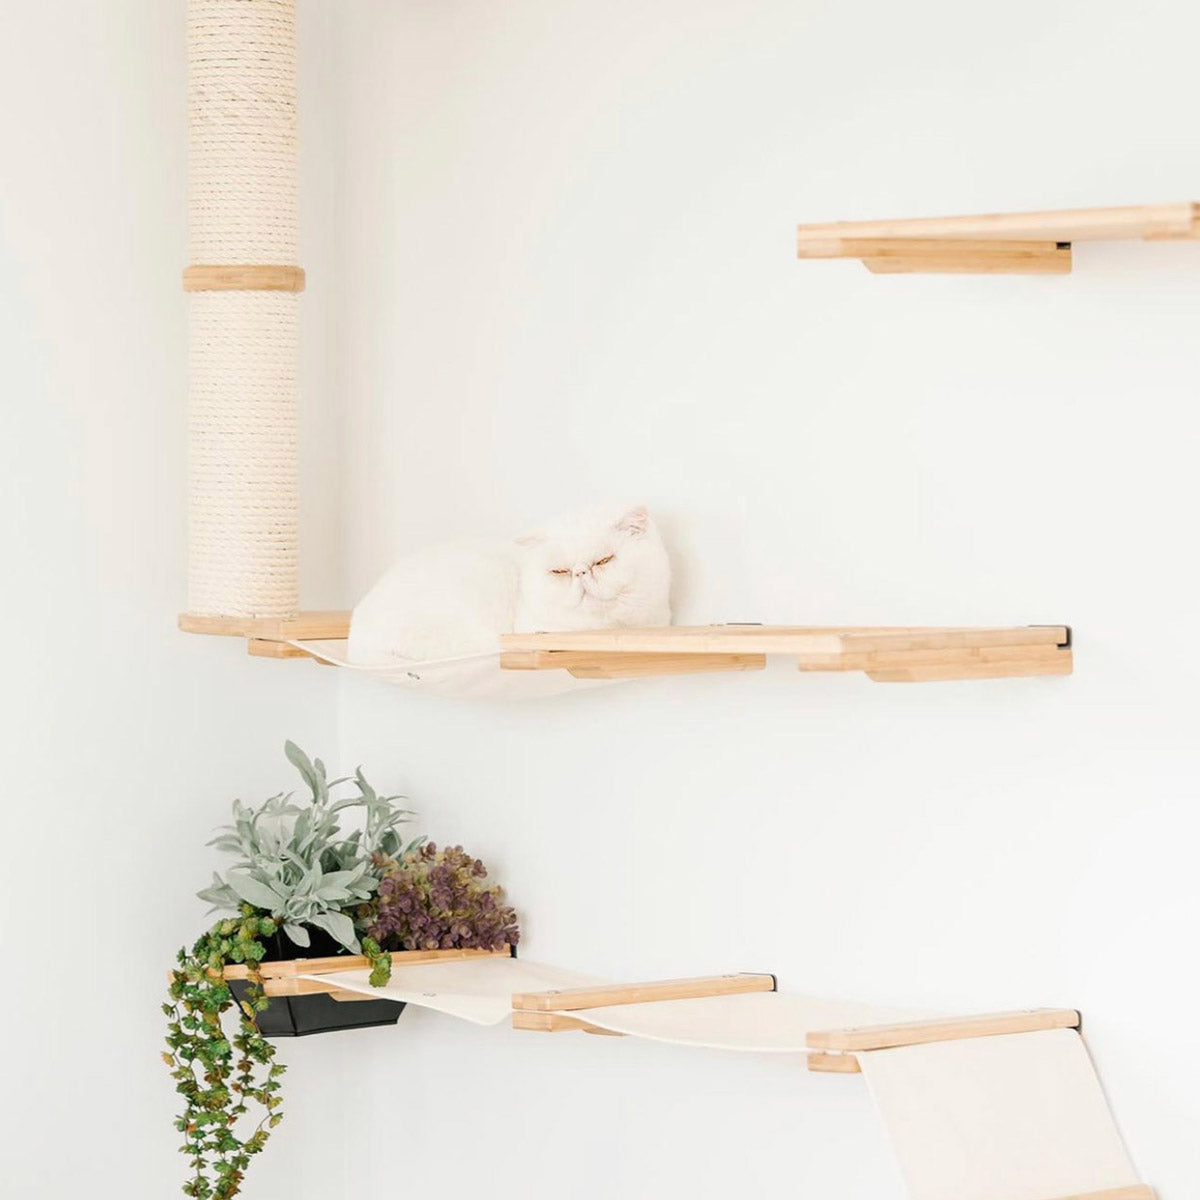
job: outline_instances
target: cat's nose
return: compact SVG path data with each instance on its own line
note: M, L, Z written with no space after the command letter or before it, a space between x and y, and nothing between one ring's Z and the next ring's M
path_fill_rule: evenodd
M581 577L587 574L588 568L580 567L575 570L575 577Z

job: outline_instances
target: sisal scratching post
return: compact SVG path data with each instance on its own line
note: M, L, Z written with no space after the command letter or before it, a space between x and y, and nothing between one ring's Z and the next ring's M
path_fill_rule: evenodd
M188 606L193 615L287 617L298 612L298 525L297 318L304 273L298 269L298 194L295 0L188 0L189 122L188 220L190 265L183 275L189 298L189 510Z

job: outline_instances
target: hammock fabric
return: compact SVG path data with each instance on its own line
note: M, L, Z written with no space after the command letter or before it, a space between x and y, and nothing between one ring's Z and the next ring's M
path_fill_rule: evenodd
M1155 1200L1153 1191L1138 1181L1078 1029L1078 1014L1067 1010L1041 1010L983 1018L933 1018L906 1010L777 992L771 976L734 976L633 985L606 985L579 973L501 955L408 965L396 954L390 983L373 989L366 969L339 971L335 978L340 991L393 999L483 1025L498 1025L511 1016L519 1028L554 1030L576 1028L712 1050L834 1057L863 1074L881 1118L911 1200ZM332 977L327 970L299 977L328 985ZM1005 1026L1032 1031L988 1034Z
M354 663L347 660L347 642L343 640L307 640L287 642L326 663L348 669L393 685L447 697L484 700L535 699L591 689L613 681L577 679L564 671L512 671L500 669L500 652L425 661L408 661L377 665Z

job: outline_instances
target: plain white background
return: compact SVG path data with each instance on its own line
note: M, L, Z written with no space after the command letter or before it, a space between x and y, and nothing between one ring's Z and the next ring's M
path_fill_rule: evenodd
M193 894L216 862L202 844L235 794L254 800L287 783L283 737L411 796L424 830L484 855L523 912L526 955L619 978L770 969L788 989L963 1011L1064 1003L1083 1009L1088 1040L1137 1163L1165 1200L1188 1200L1200 1187L1192 935L1197 910L1194 568L1198 245L1081 245L1069 278L871 277L854 263L796 263L796 221L1170 200L1196 196L1193 46L1200 18L1181 2L976 5L577 0L302 0L305 604L348 604L399 551L449 535L517 532L553 510L611 496L647 501L660 517L678 567L678 619L892 624L1070 622L1077 632L1075 677L901 688L796 672L651 681L529 706L469 706L409 695L308 665L249 661L240 647L173 632L184 597L183 6L153 0L61 1L0 12L0 328L9 806L4 915L6 1056L4 1189L33 1197L171 1195L180 1175L169 1080L157 1058L163 971L205 918ZM383 1193L580 1198L788 1193L891 1200L902 1193L859 1079L809 1076L799 1066L598 1039L523 1035L407 1012L396 1029L286 1043L287 1119L247 1180L247 1199Z

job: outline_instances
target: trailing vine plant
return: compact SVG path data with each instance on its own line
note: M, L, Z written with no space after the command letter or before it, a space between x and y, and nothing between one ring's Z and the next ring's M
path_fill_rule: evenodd
M322 930L345 952L366 957L372 986L383 987L391 975L393 950L470 947L500 950L518 943L517 919L498 886L488 884L485 866L457 846L441 850L418 837L404 845L398 829L412 814L395 806L400 797L378 795L358 769L353 777L329 780L324 765L288 741L284 751L309 788L309 801L297 804L290 793L276 795L255 808L234 801L232 822L210 844L238 861L198 895L231 915L218 921L188 949L179 950L163 1011L169 1022L164 1057L184 1106L175 1123L184 1140L180 1148L192 1168L182 1191L195 1200L230 1200L238 1194L251 1158L261 1152L282 1118L280 1088L285 1067L275 1061L275 1046L260 1033L255 1020L269 1005L259 965L272 953L279 956L281 938L302 949L312 946L311 930ZM224 973L230 963L247 967L240 1003ZM344 836L340 813L357 808L362 826ZM353 795L334 795L345 784L354 787Z
M219 921L189 949L180 949L163 1010L168 1019L167 1050L163 1055L185 1105L175 1124L185 1138L180 1150L190 1161L191 1175L182 1192L199 1200L228 1200L237 1195L250 1158L259 1153L282 1118L279 1080L286 1068L274 1061L276 1048L259 1033L253 1018L268 1005L257 966L266 950L259 938L272 936L278 927L273 919L245 903L238 917ZM226 963L245 963L249 968L247 998L239 1005L222 973ZM237 1030L230 1034L225 1019L230 1009L236 1009Z

